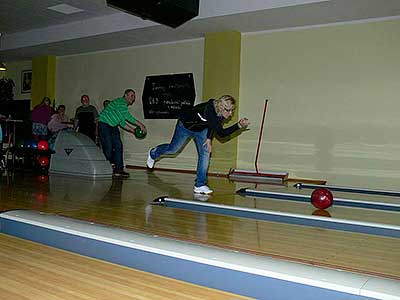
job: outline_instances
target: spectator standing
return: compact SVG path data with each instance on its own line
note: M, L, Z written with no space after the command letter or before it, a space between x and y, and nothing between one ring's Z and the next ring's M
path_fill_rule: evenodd
M81 103L82 105L77 108L75 113L74 124L74 128L76 131L86 135L90 138L95 142L98 135L98 119L99 115L96 107L90 104L90 99L88 95L81 95Z

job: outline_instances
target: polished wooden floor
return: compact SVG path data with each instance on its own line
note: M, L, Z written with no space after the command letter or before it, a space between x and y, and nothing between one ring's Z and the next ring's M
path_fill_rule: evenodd
M249 299L240 296L186 283L165 277L97 260L6 235L0 233L0 299L9 300L95 300L103 299L112 300L128 300L139 299L143 300L170 299L190 299L194 300L215 299L225 300L232 299Z
M131 178L124 180L90 180L71 177L52 176L48 178L41 178L32 174L16 173L12 176L2 176L1 181L0 210L23 209L32 209L124 228L149 233L260 254L276 258L391 278L400 279L400 239L388 237L340 231L295 225L203 213L151 205L152 200L161 196L165 196L200 201L208 200L209 202L305 214L311 215L315 209L311 204L239 196L234 192L240 188L246 187L255 188L254 184L233 182L221 177L211 177L208 182L215 192L209 199L195 197L192 192L194 175L170 172L137 170L130 170ZM400 225L399 213L337 206L328 209L332 217ZM258 185L259 189L279 190L283 192L310 193L310 191L297 190L292 187L275 185ZM376 201L378 197L357 195L340 195L341 197L352 196ZM399 199L380 197L378 200L398 203Z

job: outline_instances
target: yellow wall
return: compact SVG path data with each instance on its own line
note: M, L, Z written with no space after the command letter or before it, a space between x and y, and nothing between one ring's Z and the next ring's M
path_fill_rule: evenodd
M130 134L121 131L124 144L124 158L126 164L144 166L149 148L161 143L169 142L176 124L176 120L145 120L143 115L142 100L142 93L146 76L179 73L193 73L196 91L196 103L202 102L204 39L183 42L118 50L114 51L73 56L59 57L57 61L57 88L56 101L66 105L68 116L73 117L76 109L80 104L80 95L89 94L91 102L100 112L103 100L121 97L125 89L132 88L136 90L137 96L136 102L130 108L131 113L146 125L148 132L147 137L142 140L137 140ZM194 170L197 163L197 155L193 141L183 149L176 159L166 158L157 163L157 167Z
M398 114L400 110L400 20L341 25L286 31L242 34L241 41L239 108L238 116L247 116L251 122L250 130L239 136L237 168L253 170L261 117L265 98L270 99L259 161L259 170L288 171L291 177L325 179L334 184L398 189L400 173L400 124ZM197 103L207 99L222 91L207 80L203 86L204 48L204 39L73 56L57 58L56 101L67 105L67 112L72 118L82 93L89 94L93 103L100 110L103 99L121 96L124 89L135 88L139 97L130 111L150 129L147 138L143 140L135 140L131 135L123 134L126 164L144 166L148 149L156 144L169 142L176 120L144 120L141 99L145 76L150 75L190 72L194 74ZM194 143L190 143L176 159L164 159L156 165L162 167L195 170L197 158Z
M31 93L32 105L33 107L40 103L45 96L46 96L53 100L55 96L55 88L56 60L56 56L41 56L33 58L32 63L32 89Z
M55 93L55 80L56 56L41 56L33 59L33 61L27 61L7 62L7 72L0 72L0 77L6 76L5 77L13 79L15 84L14 93L14 100L21 100L32 99L32 107L41 102L44 96L48 96L52 99L54 99ZM22 71L33 71L32 80L32 91L22 93L21 85L22 83Z
M212 98L214 99L226 94L232 95L237 101L236 105L239 106L240 69L241 32L219 32L217 33L208 33L205 37L204 62L204 77L203 92L205 100ZM236 168L237 152L237 138L219 140L215 137L212 147L212 158L209 171L212 172L224 173L231 168ZM229 123L224 126L229 126L238 121L238 114L236 110Z
M346 185L388 187L399 189L400 169L400 123L399 119L400 103L400 20L391 21L356 24L257 34L247 34L242 38L241 95L240 113L249 116L252 123L251 130L240 137L238 167L252 170L264 101L265 97L270 99L259 164L261 170L289 171L291 177L327 179L329 183Z

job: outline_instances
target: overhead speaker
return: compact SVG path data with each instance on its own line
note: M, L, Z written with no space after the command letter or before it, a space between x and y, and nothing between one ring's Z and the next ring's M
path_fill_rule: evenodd
M140 17L146 19L175 28L190 20L198 15L199 7L199 0L107 0L107 5L126 12Z

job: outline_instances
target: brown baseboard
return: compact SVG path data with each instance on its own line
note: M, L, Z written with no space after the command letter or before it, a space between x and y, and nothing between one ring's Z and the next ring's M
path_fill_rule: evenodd
M292 178L288 178L287 181L290 182L302 183L315 184L320 185L324 185L328 182L325 180L318 180L310 179Z
M172 172L181 173L192 174L196 174L196 171L192 170L173 169L167 168L154 168L151 170L155 171ZM208 176L215 177L228 177L228 174L222 173L218 173L210 172L209 171ZM126 168L128 169L132 169L149 170L148 168L143 166L139 166L127 165Z
M312 184L325 185L328 181L324 180L304 179L300 178L287 178L283 181L292 182L307 183ZM168 168L155 168L151 170L157 171L181 173L192 174L196 174L196 171L194 170L172 169ZM215 177L222 177L226 178L229 176L229 172L227 173L222 173L210 172L209 171L208 176ZM148 170L148 168L144 166L140 166L128 165L125 167L128 169L133 169Z

